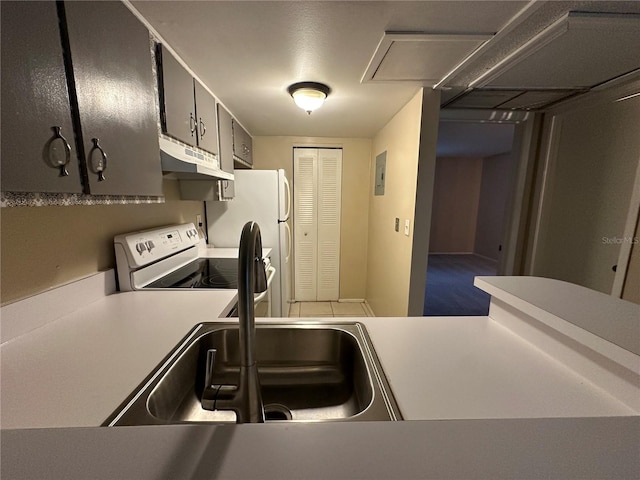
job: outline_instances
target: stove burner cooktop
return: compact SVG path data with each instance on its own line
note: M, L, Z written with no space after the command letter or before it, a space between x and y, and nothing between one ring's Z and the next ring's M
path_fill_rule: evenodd
M234 258L200 258L176 270L156 281L146 286L145 288L170 288L175 289L182 288L205 289L209 288L228 289L237 289L238 259Z

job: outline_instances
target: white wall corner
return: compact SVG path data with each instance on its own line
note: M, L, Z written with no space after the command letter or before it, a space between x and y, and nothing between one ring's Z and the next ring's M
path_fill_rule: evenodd
M424 89L422 103L419 153L413 236L408 307L408 316L423 316L427 268L434 182L441 94L440 90Z

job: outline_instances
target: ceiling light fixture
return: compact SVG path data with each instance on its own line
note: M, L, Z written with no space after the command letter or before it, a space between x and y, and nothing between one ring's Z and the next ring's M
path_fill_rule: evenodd
M292 97L297 105L309 114L313 111L322 106L324 102L331 90L327 85L315 82L299 82L288 87L288 92Z

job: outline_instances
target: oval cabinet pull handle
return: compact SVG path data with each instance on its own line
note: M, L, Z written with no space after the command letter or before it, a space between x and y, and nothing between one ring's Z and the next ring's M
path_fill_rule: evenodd
M200 137L204 137L204 136L206 132L206 127L203 121L202 122L202 118L199 119L200 133Z
M91 161L93 157L93 151L97 149L100 153L101 157L99 161L95 167L95 171L98 175L98 181L100 182L106 180L104 173L107 167L107 155L99 144L99 138L91 138L94 145L92 149Z
M71 152L71 148L68 142L65 137L61 133L61 127L59 126L52 127L54 132L54 136L53 140L61 140L63 144L65 155L64 162L60 159L56 162L59 169L59 177L69 176L69 172L66 168L70 161Z
M192 137L193 137L196 130L196 121L192 113L190 113L190 120L189 118L190 126L190 132Z

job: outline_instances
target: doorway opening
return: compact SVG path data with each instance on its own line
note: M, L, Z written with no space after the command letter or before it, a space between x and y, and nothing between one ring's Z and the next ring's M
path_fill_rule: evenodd
M456 121L446 121L441 118L439 125L427 272L423 315L428 316L483 316L488 314L490 296L473 286L474 276L497 275L503 249L503 241L509 213L507 206L518 158L513 148L515 124L506 124Z

